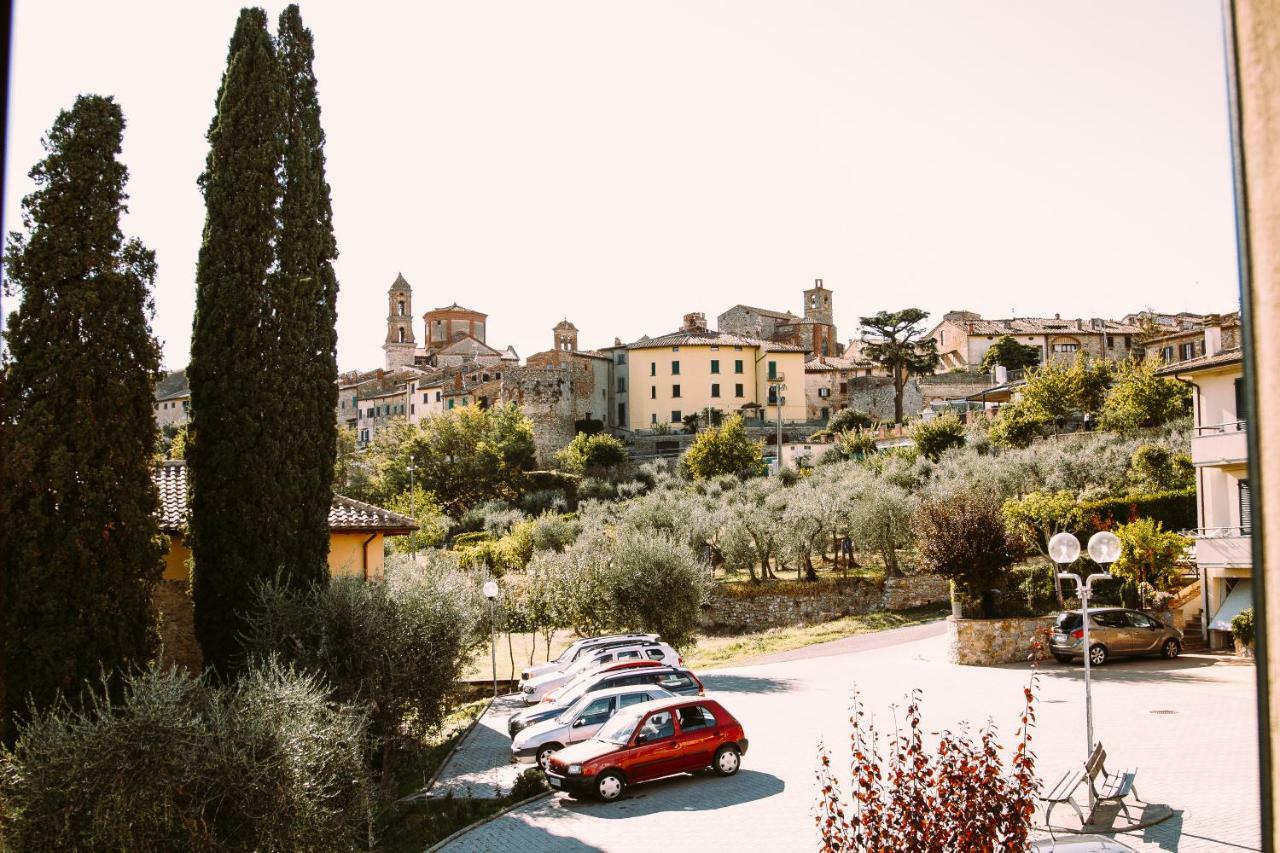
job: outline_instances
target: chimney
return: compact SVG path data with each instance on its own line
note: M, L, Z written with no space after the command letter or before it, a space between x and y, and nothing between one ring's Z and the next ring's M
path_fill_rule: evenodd
M1056 320L1060 320L1060 313L1055 313L1054 318Z
M701 312L692 312L684 315L683 320L683 331L707 331L707 324L705 314Z
M1222 352L1222 327L1218 325L1208 326L1204 329L1204 354L1209 356L1216 355Z

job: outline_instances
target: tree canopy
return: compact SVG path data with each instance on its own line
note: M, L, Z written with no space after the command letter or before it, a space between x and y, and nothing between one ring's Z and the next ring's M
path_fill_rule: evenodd
M693 479L705 479L722 475L755 474L761 470L763 462L760 444L748 435L740 415L728 416L720 426L711 426L700 432L682 458L682 465Z
M1002 366L1009 370L1018 370L1037 366L1040 362L1040 348L1021 343L1009 335L1003 335L997 339L987 351L981 363L981 368L985 371L992 371L997 366Z
M932 373L940 362L935 340L926 337L921 322L928 317L928 312L915 308L907 308L895 312L881 311L874 315L860 318L862 328L863 356L890 371L895 391L895 424L903 421L903 392L909 376Z

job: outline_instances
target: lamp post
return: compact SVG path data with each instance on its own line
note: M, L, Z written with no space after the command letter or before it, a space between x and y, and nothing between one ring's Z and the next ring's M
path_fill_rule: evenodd
M1092 752L1094 746L1091 689L1091 661L1089 605L1093 584L1097 580L1111 580L1108 567L1120 557L1121 543L1117 536L1109 531L1101 531L1094 534L1088 542L1088 552L1090 557L1103 568L1103 573L1090 575L1085 581L1078 573L1059 572L1058 577L1063 580L1071 580L1075 582L1081 603L1084 656L1084 676L1086 700L1086 759ZM1079 540L1070 533L1060 532L1049 540L1049 553L1052 560L1063 566L1073 563L1078 559L1081 550ZM1089 796L1092 802L1092 790Z
M496 628L494 620L494 601L498 595L498 586L494 580L487 580L482 587L483 594L488 601L491 633L491 661L493 684L493 696L496 700L498 695L496 673Z
M410 478L410 517L416 522L416 515L414 477L414 472L415 468L413 459L411 455L408 465L408 470ZM411 552L413 561L416 565L416 557L417 553L416 544L416 534L410 533Z
M782 440L783 398L782 392L786 389L783 383L783 376L780 374L769 378L768 382L774 391L774 396L777 409L776 434L776 474L780 475L783 467Z

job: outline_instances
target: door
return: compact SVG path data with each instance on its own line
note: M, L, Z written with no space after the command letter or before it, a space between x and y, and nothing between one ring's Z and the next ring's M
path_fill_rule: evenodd
M713 755L720 742L716 719L709 709L701 705L694 705L677 709L676 714L679 730L677 737L681 745L681 771L694 772L711 764Z
M571 721L567 739L568 743L575 743L590 739L613 714L615 698L611 697L604 697L590 702L575 719Z
M1154 652L1158 649L1164 636L1163 626L1154 619L1145 614L1133 611L1125 611L1125 616L1130 626L1130 634L1132 641L1131 651L1138 653Z
M1090 636L1090 643L1103 643L1111 654L1128 654L1137 647L1132 636L1135 632L1130 626L1123 611L1113 610L1090 615L1093 621Z
M648 716L637 729L632 755L628 757L626 774L635 781L643 781L673 774L679 772L681 744L677 741L673 717L670 711L656 711Z

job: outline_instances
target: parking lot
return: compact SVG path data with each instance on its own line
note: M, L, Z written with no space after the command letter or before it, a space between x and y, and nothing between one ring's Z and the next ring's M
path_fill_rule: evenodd
M463 834L444 847L450 851L671 851L715 849L719 845L781 851L817 849L813 815L818 745L825 741L835 749L834 766L846 766L847 710L854 686L883 727L891 724L892 709L913 687L924 689L924 723L928 731L994 719L1007 739L1013 734L1029 669L1026 665L978 668L948 665L940 622L772 656L756 665L700 673L706 685L743 724L752 743L739 774L729 779L684 776L632 788L618 803L579 802L561 795L535 801ZM1115 661L1094 672L1095 732L1117 764L1139 767L1137 786L1145 802L1170 805L1175 815L1160 825L1118 838L1138 850L1229 851L1260 850L1253 665L1226 658L1189 655L1176 660ZM1050 663L1041 667L1038 682L1038 723L1033 743L1042 777L1082 762L1085 750L1082 669Z

